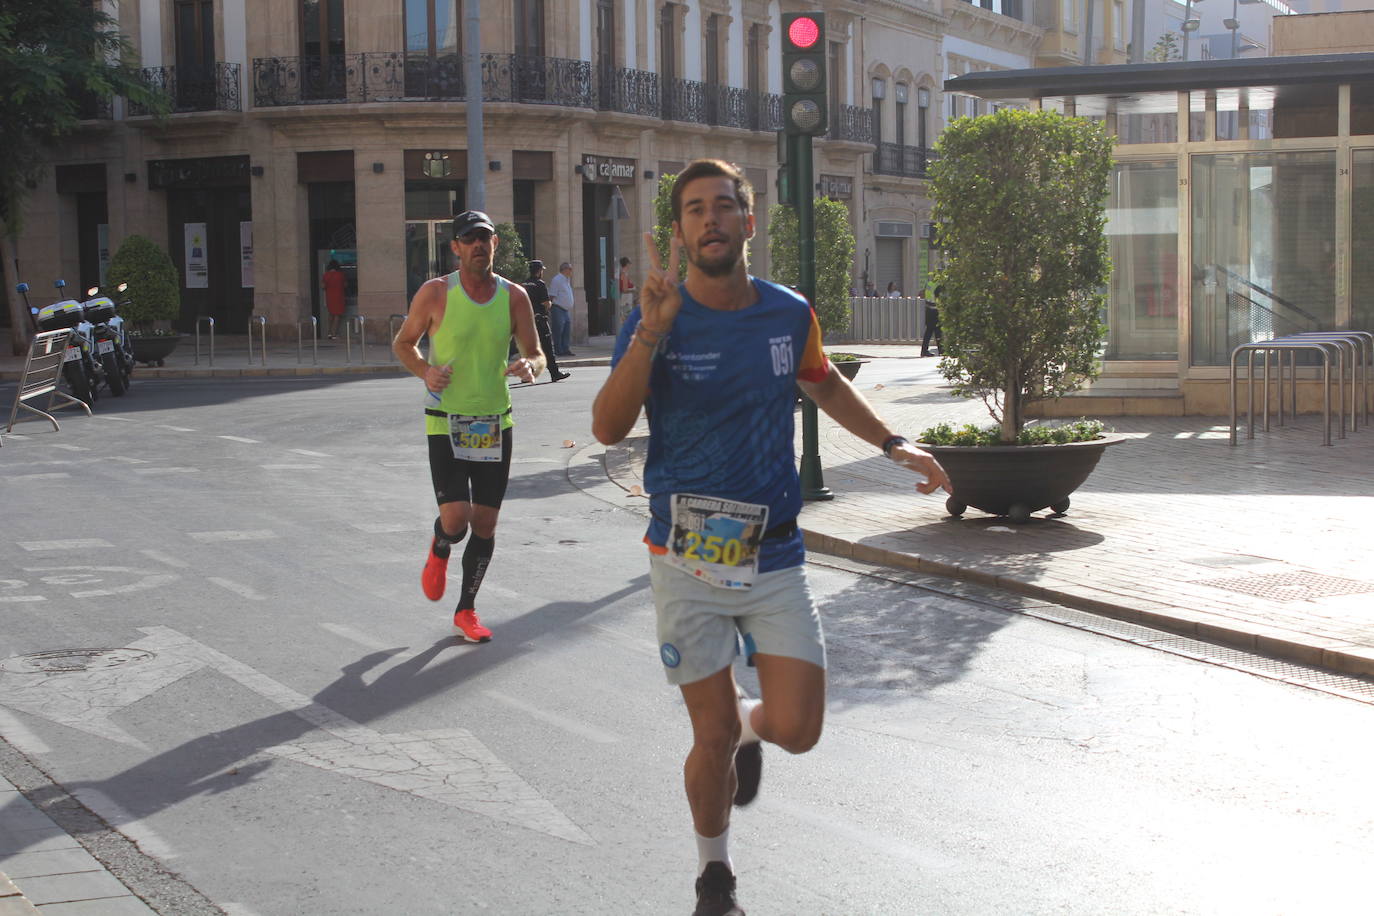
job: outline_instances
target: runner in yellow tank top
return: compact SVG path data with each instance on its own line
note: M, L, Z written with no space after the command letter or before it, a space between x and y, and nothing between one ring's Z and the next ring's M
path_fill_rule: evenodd
M414 296L407 316L393 343L393 351L408 370L425 382L424 411L431 470L439 512L421 581L425 595L436 602L444 595L450 549L472 532L463 556L463 581L454 623L468 642L489 642L492 633L476 615L475 599L494 549L494 534L509 475L513 428L507 376L530 382L545 368L545 356L540 349L531 304L523 288L496 275L491 267L499 241L490 217L479 211L466 211L454 218L452 248L460 263L457 272L425 282ZM521 356L507 363L508 345L514 334ZM427 333L430 341L430 360L420 354L418 343Z

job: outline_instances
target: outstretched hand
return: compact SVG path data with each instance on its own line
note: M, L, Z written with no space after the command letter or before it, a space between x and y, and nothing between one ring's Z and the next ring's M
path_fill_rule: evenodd
M926 478L916 484L916 489L923 494L929 494L942 487L947 493L952 493L950 482L944 469L930 453L910 444L896 444L892 449L890 456L891 460Z
M668 269L664 270L652 233L645 232L644 237L650 269L640 290L641 325L650 333L663 334L668 332L682 304L679 280L681 240L675 231L670 242L670 255Z

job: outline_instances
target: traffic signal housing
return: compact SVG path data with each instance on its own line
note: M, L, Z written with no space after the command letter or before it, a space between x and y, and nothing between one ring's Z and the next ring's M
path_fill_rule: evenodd
M781 18L783 37L782 67L784 132L793 135L818 136L826 133L828 126L827 99L827 70L825 28L825 14L821 12L785 13Z

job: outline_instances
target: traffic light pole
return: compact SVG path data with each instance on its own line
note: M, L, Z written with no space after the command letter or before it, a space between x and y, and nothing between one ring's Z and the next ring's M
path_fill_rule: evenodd
M798 218L799 248L798 289L814 307L816 295L814 208L813 138L809 135L787 135L788 151L787 163ZM800 479L803 500L818 501L833 499L835 495L824 484L823 473L819 457L818 408L811 397L803 397L802 415L803 423L803 448L800 467Z

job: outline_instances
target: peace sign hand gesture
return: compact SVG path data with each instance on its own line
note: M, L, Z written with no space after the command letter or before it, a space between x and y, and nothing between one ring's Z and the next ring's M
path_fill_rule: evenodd
M648 261L651 266L640 291L641 325L650 333L662 335L669 331L682 304L679 282L681 239L674 231L670 244L670 257L667 270L663 269L660 257L652 233L646 232L644 236Z

